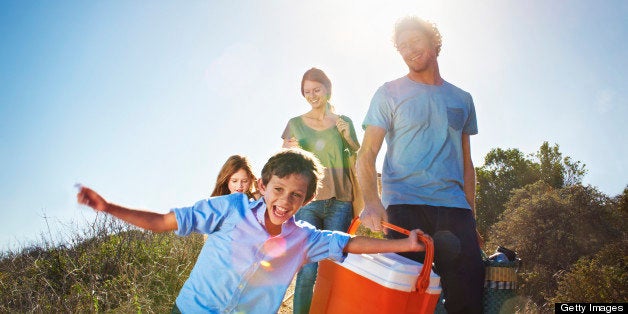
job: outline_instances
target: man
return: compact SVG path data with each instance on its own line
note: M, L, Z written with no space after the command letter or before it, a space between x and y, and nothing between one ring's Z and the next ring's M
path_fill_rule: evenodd
M360 216L364 225L375 231L380 231L382 220L410 229L419 228L433 237L435 246L435 269L441 277L446 308L449 313L481 313L484 271L476 228L474 207L475 189L475 173L470 153L470 135L477 134L477 126L474 105L470 94L445 81L440 75L437 58L441 47L441 37L436 26L416 17L408 17L401 20L395 25L394 44L410 70L406 76L384 84L377 91L373 97L363 124L365 131L363 143L358 155L357 166L358 177L364 197L365 207ZM382 199L377 192L375 161L385 137L387 146L382 175ZM403 254L415 260L422 261L422 253ZM395 232L388 232L387 237L394 238L402 236Z

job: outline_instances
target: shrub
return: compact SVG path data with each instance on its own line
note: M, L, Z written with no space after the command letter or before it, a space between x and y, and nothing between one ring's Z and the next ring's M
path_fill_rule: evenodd
M558 189L554 188L543 182L538 182L515 191L506 206L506 210L502 215L500 221L492 226L488 244L488 248L502 245L517 251L524 262L521 274L522 283L521 288L522 292L538 304L551 306L550 300L558 289L557 274L569 268L583 256L591 256L597 252L606 244L620 241L626 236L625 214L618 210L615 201L589 186L576 185Z
M556 294L552 299L552 302L591 302L618 303L628 301L628 245L627 241L621 241L607 245L591 258L583 257L578 260L569 271L558 274L558 288Z
M75 232L75 238L68 244L52 247L46 242L23 249L19 252L5 252L0 260L0 312L101 312L105 311L128 312L169 312L183 283L187 278L204 242L201 235L179 237L171 233L155 234L151 232L138 230L122 223L115 222L101 215L89 230Z

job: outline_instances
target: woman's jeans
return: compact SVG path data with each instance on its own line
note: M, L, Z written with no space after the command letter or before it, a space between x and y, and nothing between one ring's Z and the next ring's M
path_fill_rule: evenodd
M329 230L337 230L346 232L350 224L353 217L351 202L338 201L334 198L329 199L313 201L300 209L295 215L295 219L307 221L318 229ZM293 304L293 313L309 313L313 292L313 288L317 274L318 263L311 263L303 266L297 276Z

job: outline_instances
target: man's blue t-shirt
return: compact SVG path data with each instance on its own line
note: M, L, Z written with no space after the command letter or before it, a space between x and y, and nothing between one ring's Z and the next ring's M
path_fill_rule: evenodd
M378 89L372 99L369 109L362 125L364 129L370 125L385 128L387 149L382 172L382 201L385 207L394 204L407 204L470 208L464 194L462 138L463 133L471 135L478 133L475 109L471 95L459 88L445 81L442 85L428 85L415 82L406 76L386 83Z

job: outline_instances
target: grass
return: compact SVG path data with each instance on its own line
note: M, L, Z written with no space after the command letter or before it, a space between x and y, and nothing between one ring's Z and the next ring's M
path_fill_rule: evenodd
M171 233L157 234L141 231L102 215L98 215L96 222L85 232L76 232L70 243L53 247L48 241L22 249L18 252L4 252L0 258L0 313L17 312L122 312L128 313L155 312L169 312L182 285L191 270L203 244L202 236L179 237Z

